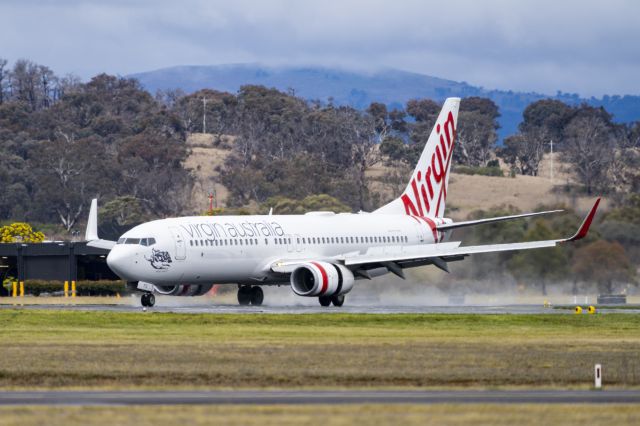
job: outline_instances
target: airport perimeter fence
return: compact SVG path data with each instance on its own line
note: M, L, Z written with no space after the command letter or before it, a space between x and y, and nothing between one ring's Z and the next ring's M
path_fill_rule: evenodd
M39 280L27 280L22 284L20 292L24 292L24 295L39 296L60 296L71 295L75 286L75 296L122 296L130 294L131 290L127 288L125 281L113 281L109 280L95 281L84 280L73 283L69 282L53 281ZM11 296L13 292L13 281L5 280L0 291L0 296Z

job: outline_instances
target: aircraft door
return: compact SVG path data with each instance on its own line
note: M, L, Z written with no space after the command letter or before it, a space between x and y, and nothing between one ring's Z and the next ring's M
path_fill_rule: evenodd
M294 250L294 243L295 237L291 235L285 235L285 238L287 246L287 251L289 252L293 252Z
M173 226L169 228L175 243L175 260L182 260L186 259L186 242L179 228Z

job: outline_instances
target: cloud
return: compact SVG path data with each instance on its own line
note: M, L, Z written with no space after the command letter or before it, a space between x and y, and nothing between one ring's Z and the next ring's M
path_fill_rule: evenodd
M61 0L55 1L5 0L0 8L3 19L0 36L5 41L1 55L11 60L26 58L48 65L59 73L73 72L85 78L100 72L124 74L175 65L256 62L275 65L317 64L362 69L399 68L494 88L551 92L559 90L589 95L639 92L635 78L640 72L640 26L635 22L640 14L640 2L616 0L594 2L547 0L513 2L500 0L431 2L412 0L393 2L377 0L325 0L321 2L304 2L293 0L237 0L233 2L201 0L173 1L91 1Z

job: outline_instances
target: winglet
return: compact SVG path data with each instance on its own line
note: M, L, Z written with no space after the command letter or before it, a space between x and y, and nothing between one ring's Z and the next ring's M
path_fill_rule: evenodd
M575 241L586 237L596 212L599 204L602 198L598 198L591 209L589 213L585 218L577 232L573 236L566 240L566 242Z
M98 230L97 223L98 223L97 216L97 199L92 199L91 204L85 235L85 240L88 241L99 240L98 234Z

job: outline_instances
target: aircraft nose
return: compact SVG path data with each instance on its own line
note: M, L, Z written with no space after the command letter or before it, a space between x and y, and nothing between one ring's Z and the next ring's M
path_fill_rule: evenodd
M114 273L123 278L125 266L126 256L124 252L118 247L114 247L109 253L106 260L108 266Z

